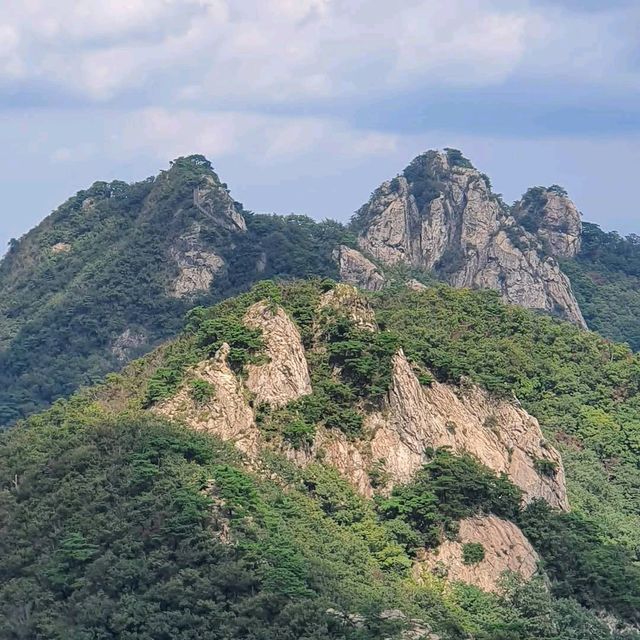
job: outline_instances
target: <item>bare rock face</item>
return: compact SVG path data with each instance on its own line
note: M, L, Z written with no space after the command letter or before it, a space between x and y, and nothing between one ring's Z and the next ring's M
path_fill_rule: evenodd
M295 399L312 393L310 375L300 334L297 328L281 307L273 309L266 301L255 303L247 312L244 319L247 326L262 330L268 363L258 365L249 365L246 386L254 394L258 403L264 402L274 406L282 406Z
M194 204L204 215L213 220L222 227L230 231L246 231L246 223L234 200L230 195L227 189L210 175L205 175L201 187L194 189Z
M178 275L171 284L168 292L171 297L184 298L208 292L216 274L224 267L224 260L210 249L205 248L200 239L200 226L196 224L188 233L181 237L169 251L170 257L176 264L178 268Z
M183 251L171 250L171 256L178 265L179 273L172 285L170 295L177 298L182 298L209 291L215 275L224 266L224 261L215 252L194 248Z
M368 498L372 497L374 493L369 474L370 462L365 447L351 441L340 431L321 428L317 431L311 451L305 452L297 452L291 451L289 457L298 464L305 465L314 459L321 458L324 465L333 466L360 494Z
M333 252L333 258L338 262L340 278L343 282L354 285L366 290L375 291L381 290L385 283L385 278L377 267L357 250L342 245Z
M412 279L408 280L405 284L409 289L416 291L423 291L427 289L427 286L417 280L412 278Z
M184 422L194 429L209 432L224 440L231 441L242 451L252 457L256 456L259 449L260 433L255 423L253 411L246 400L244 391L240 382L227 364L229 347L225 342L212 359L201 363L193 369L191 379L203 380L211 385L212 397L199 405L191 395L189 382L183 385L174 397L157 405L152 410L162 416Z
M544 249L550 255L560 258L571 258L576 256L580 251L582 226L580 214L574 204L568 197L566 191L559 186L555 185L548 188L538 187L529 189L514 207L514 216L524 228L535 234L541 241Z
M586 326L568 281L554 259L540 250L540 241L520 225L500 199L492 194L487 179L466 161L451 160L449 153L432 151L416 158L401 175L377 188L369 202L359 210L354 219L354 226L360 230L358 240L359 246L386 265L404 264L435 272L456 287L489 288L499 291L506 302L557 314L581 326ZM550 237L554 213L549 209L548 226ZM557 207L552 210L560 215Z
M500 581L505 572L513 572L528 580L537 572L539 557L520 529L515 524L493 516L483 516L461 520L457 541L444 541L435 551L422 553L414 568L414 575L418 580L427 572L445 574L449 581L459 581L474 585L485 591L497 593L500 589ZM484 550L484 559L472 564L464 564L464 544L481 544Z
M61 242L54 244L51 248L51 250L53 254L67 253L71 251L72 248L70 244Z
M111 351L117 360L124 363L131 359L132 354L138 349L146 344L147 340L147 335L142 331L138 331L128 328L115 338L112 344Z
M347 284L339 284L324 294L321 299L320 304L320 309L328 307L347 316L358 328L370 331L377 331L378 328L375 317L375 313L367 301L358 291L355 287Z
M493 397L485 391L473 385L461 388L435 382L426 387L422 386L403 353L399 352L394 358L393 382L387 410L382 413L372 413L366 419L366 428L371 433L370 452L372 461L384 461L384 468L394 482L406 483L426 461L424 449L447 447L456 453L468 452L497 473L506 473L513 483L523 490L525 503L536 498L544 498L553 508L568 509L565 476L561 458L557 451L545 442L537 420L513 404Z

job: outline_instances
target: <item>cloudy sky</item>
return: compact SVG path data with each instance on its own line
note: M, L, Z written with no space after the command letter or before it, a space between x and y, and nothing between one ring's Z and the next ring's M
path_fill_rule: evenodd
M382 180L394 176L417 154L431 147L456 146L492 178L495 188L511 201L531 185L559 183L566 187L587 219L624 232L640 231L637 174L640 169L640 2L633 0L231 0L1 0L0 5L0 191L0 253L10 238L21 235L70 195L98 179L138 180L165 168L173 157L191 153L207 154L236 197L250 209L346 219Z

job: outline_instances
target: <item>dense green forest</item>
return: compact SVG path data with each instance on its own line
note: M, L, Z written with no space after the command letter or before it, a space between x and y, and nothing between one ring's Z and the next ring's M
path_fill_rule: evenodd
M235 452L215 439L138 413L111 417L76 403L37 417L2 438L0 464L3 534L0 540L0 636L11 639L100 638L175 640L183 638L258 639L374 639L407 637L401 633L435 631L441 638L526 639L535 638L604 640L615 636L569 593L559 598L548 592L541 578L528 583L506 576L502 595L491 595L466 585L418 584L410 578L411 553L406 542L421 533L414 507L401 509L410 524L398 527L394 506L407 503L407 489L378 505L362 499L330 469L315 464L302 471L275 455L266 453L262 463L276 483L242 469ZM517 502L491 504L492 485L502 482L470 460L440 454L418 479L422 492L441 496L432 522L482 510L517 511ZM549 568L571 582L573 576L552 558ZM562 535L567 530L554 514L548 516Z
M615 232L604 232L595 224L583 223L582 248L576 259L563 263L562 268L570 278L574 292L584 316L590 328L604 336L616 341L629 343L635 351L640 349L640 237L634 234L624 237Z
M283 285L264 281L244 295L188 313L183 336L122 372L6 432L0 439L1 527L0 546L1 636L8 638L326 638L383 639L426 628L443 638L500 640L637 638L632 630L611 631L593 612L605 610L630 625L637 625L640 608L639 525L640 359L628 349L559 321L502 304L495 293L461 291L438 285L419 292L399 287L368 295L381 331L367 336L338 313L317 309L320 296L335 285L329 280L309 280ZM519 489L470 458L436 450L412 482L372 501L362 498L321 459L302 469L285 460L276 446L263 449L258 467L245 468L241 455L215 438L157 418L144 408L171 394L187 379L189 367L228 341L231 365L240 375L246 364L262 359L262 337L240 321L249 304L264 299L283 306L298 326L306 348L319 340L326 347L309 354L314 393L276 410L258 409L258 424L268 440L281 438L294 447L306 447L319 423L358 439L363 406L381 406L391 381L391 354L400 346L422 371L422 384L430 384L429 376L458 383L472 380L500 395L515 396L539 419L548 438L562 450L568 477L572 513L555 512L540 501L523 508ZM417 549L437 546L444 536L454 536L459 519L489 512L520 525L542 559L541 575L528 583L506 575L502 593L491 595L464 584L448 584L440 578L417 583L409 572ZM477 546L464 549L468 562L477 562L484 551ZM194 398L207 398L215 389L193 387Z
M336 222L317 223L303 216L253 215L236 202L235 209L243 213L247 227L246 233L233 233L201 213L193 204L193 189L210 178L223 195L219 208L222 213L230 200L225 188L204 157L194 156L176 160L168 171L139 183L98 183L70 199L41 224L13 245L0 267L0 427L47 406L124 365L113 345L126 330L141 338L125 356L135 358L180 331L186 311L196 304L209 304L243 290L257 280L272 277L303 277L313 275L337 277L336 266L330 256L336 245L350 238L348 232ZM170 256L171 248L197 224L199 241L204 249L214 251L226 261L226 268L217 275L210 291L182 299L169 295L169 285L179 269ZM52 252L54 246L66 246L69 251Z

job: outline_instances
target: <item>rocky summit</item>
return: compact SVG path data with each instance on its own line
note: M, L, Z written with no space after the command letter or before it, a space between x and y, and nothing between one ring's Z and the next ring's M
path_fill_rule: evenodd
M579 249L581 226L579 214L565 194L549 190L529 193L512 209L506 206L498 196L492 193L489 179L474 168L458 151L447 150L439 152L430 151L414 159L401 175L381 185L373 194L369 202L358 211L354 220L360 248L385 265L405 265L433 272L455 287L486 288L497 290L505 301L526 307L557 314L581 326L586 325L568 279L561 270L556 257L575 257Z
M491 189L489 178L477 170L458 150L428 151L414 159L401 174L379 186L346 226L330 220L319 223L304 216L257 215L242 207L205 157L196 155L176 159L166 171L137 183L99 182L73 196L22 238L14 241L0 265L0 426L10 424L151 350L181 328L185 312L193 306L212 303L248 289L254 282L270 278L328 277L374 292L399 284L416 289L441 282L460 288L496 290L504 301L563 319L640 349L640 245L635 236L624 238L584 222L562 186L533 187L509 207Z

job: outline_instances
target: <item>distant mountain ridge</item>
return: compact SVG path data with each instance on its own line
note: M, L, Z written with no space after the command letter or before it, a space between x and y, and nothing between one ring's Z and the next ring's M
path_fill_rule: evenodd
M235 201L206 158L197 155L175 160L167 171L139 183L99 182L75 195L12 246L0 265L0 424L8 424L98 379L178 332L188 309L198 304L209 304L239 292L264 278L332 277L375 291L396 281L420 283L439 279L458 287L496 289L505 301L559 316L640 348L640 276L633 270L640 261L640 244L600 232L593 224L582 227L579 214L561 187L532 188L511 208L491 191L490 181L457 150L429 151L413 160L402 174L380 186L347 226L329 221L319 223L303 216L272 216L252 214Z

